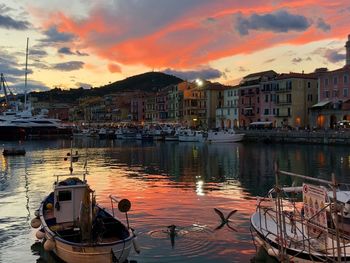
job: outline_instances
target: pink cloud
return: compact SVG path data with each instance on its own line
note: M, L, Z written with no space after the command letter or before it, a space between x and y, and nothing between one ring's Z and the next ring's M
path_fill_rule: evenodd
M120 66L116 64L108 64L108 68L111 73L121 73L122 71Z
M78 37L77 42L99 56L110 61L108 68L112 72L120 72L120 67L115 62L127 65L142 64L154 68L192 68L209 63L210 61L234 55L250 53L278 45L288 44L301 45L315 41L330 38L344 39L349 31L347 26L350 21L350 11L341 11L347 5L347 1L304 0L288 1L258 1L248 0L243 3L226 0L220 1L198 0L188 1L182 0L176 4L171 0L158 1L150 0L146 3L130 1L122 1L116 6L104 6L100 4L91 9L88 18L77 20L60 12L54 13L42 25L47 28L56 25L60 32L71 33ZM237 20L238 16L244 31L237 30ZM323 28L327 25L327 32L321 29L317 21L324 21ZM297 22L297 18L301 18L305 21L303 25L292 24ZM280 20L281 13L288 17L288 21Z

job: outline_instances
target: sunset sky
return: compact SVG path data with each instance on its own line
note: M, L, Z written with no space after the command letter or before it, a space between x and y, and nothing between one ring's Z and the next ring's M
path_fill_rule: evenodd
M341 1L317 0L260 0L214 0L102 0L98 1L86 0L18 0L8 1L0 0L0 72L4 73L9 86L20 91L24 85L24 72L26 40L29 36L29 89L44 90L56 88L96 87L134 75L149 71L161 71L190 80L198 77L227 84L234 84L247 74L272 69L278 72L312 72L315 68L324 67L331 69L342 67L345 63L345 50L344 45L350 32L350 2L346 0Z

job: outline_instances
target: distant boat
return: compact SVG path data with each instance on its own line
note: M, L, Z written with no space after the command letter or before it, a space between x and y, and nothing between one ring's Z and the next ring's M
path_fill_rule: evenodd
M188 130L181 131L178 138L179 142L203 142L205 141L204 132L202 131L193 130L187 129Z
M238 134L233 130L222 130L218 131L208 131L206 140L211 143L215 143L234 142L239 142L243 140L244 136L244 134Z
M68 263L104 263L125 262L133 245L137 252L138 248L135 242L135 235L129 224L127 216L127 225L117 218L114 213L113 203L117 203L120 211L126 213L128 212L131 206L130 201L126 199L118 200L115 196L110 196L112 207L111 213L96 203L95 193L90 187L85 179L85 173L78 175L73 174L73 169L71 165L69 177L61 181L58 175L57 180L54 184L54 191L49 194L41 203L39 210L36 211L36 217L31 222L32 228L39 228L36 234L37 239L43 240L43 245L45 250L54 252L58 257ZM73 156L72 151L68 156ZM71 157L71 164L73 161Z
M3 153L4 156L10 156L21 155L25 155L26 153L25 149L22 147L7 147L9 148L4 148Z

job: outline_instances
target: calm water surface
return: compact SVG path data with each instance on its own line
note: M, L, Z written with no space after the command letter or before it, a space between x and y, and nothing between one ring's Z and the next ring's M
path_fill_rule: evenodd
M278 161L281 169L316 177L329 179L333 171L342 182L350 182L350 152L348 147L311 145L224 144L174 143L149 143L76 139L73 145L88 159L89 183L96 192L99 203L109 208L108 194L113 194L121 198L128 198L132 203L132 209L129 214L132 227L138 231L138 241L141 247L141 254L131 253L129 259L138 262L251 262L273 262L261 251L257 254L251 238L249 226L249 218L255 208L255 196L264 194L274 184L273 165L274 161ZM41 201L52 189L53 175L67 173L69 164L63 160L70 147L70 141L58 140L56 141L31 141L23 143L27 151L26 156L9 157L5 158L1 155L0 192L0 262L58 262L50 254L44 253L35 239L35 230L30 229L30 222ZM230 225L216 230L221 221L212 208L217 208L226 214L235 209L239 210L232 218ZM177 225L178 234L172 241L166 231L168 225ZM75 165L75 171L83 171L85 157ZM0 150L13 143L3 142L0 146ZM292 183L291 178L284 178L284 183Z

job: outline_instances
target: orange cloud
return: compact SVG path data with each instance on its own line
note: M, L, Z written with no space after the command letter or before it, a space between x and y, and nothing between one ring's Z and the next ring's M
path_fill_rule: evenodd
M108 68L111 73L121 73L122 71L120 66L116 64L108 64Z
M193 68L227 56L250 53L278 45L289 44L300 45L328 38L345 38L348 30L347 26L350 21L349 10L341 12L348 2L344 0L335 2L310 0L282 1L276 3L272 0L263 4L259 1L249 1L239 4L232 1L205 1L199 6L193 4L176 17L169 19L161 17L148 23L148 13L136 13L140 10L129 9L135 17L129 17L121 13L114 13L106 7L94 7L85 20L76 20L60 12L51 15L49 19L43 23L46 27L56 25L60 32L71 33L79 37L78 43L86 47L99 56L110 61L108 68L111 72L122 72L118 62L126 65L141 64L154 68ZM308 22L306 27L296 31L287 27L286 32L279 32L266 26L257 27L256 23L250 27L247 35L240 35L236 28L236 19L238 14L249 22L251 18L267 19L281 10L288 13L291 17L299 15L305 18ZM330 31L324 32L316 26L316 21L321 18L329 24Z

